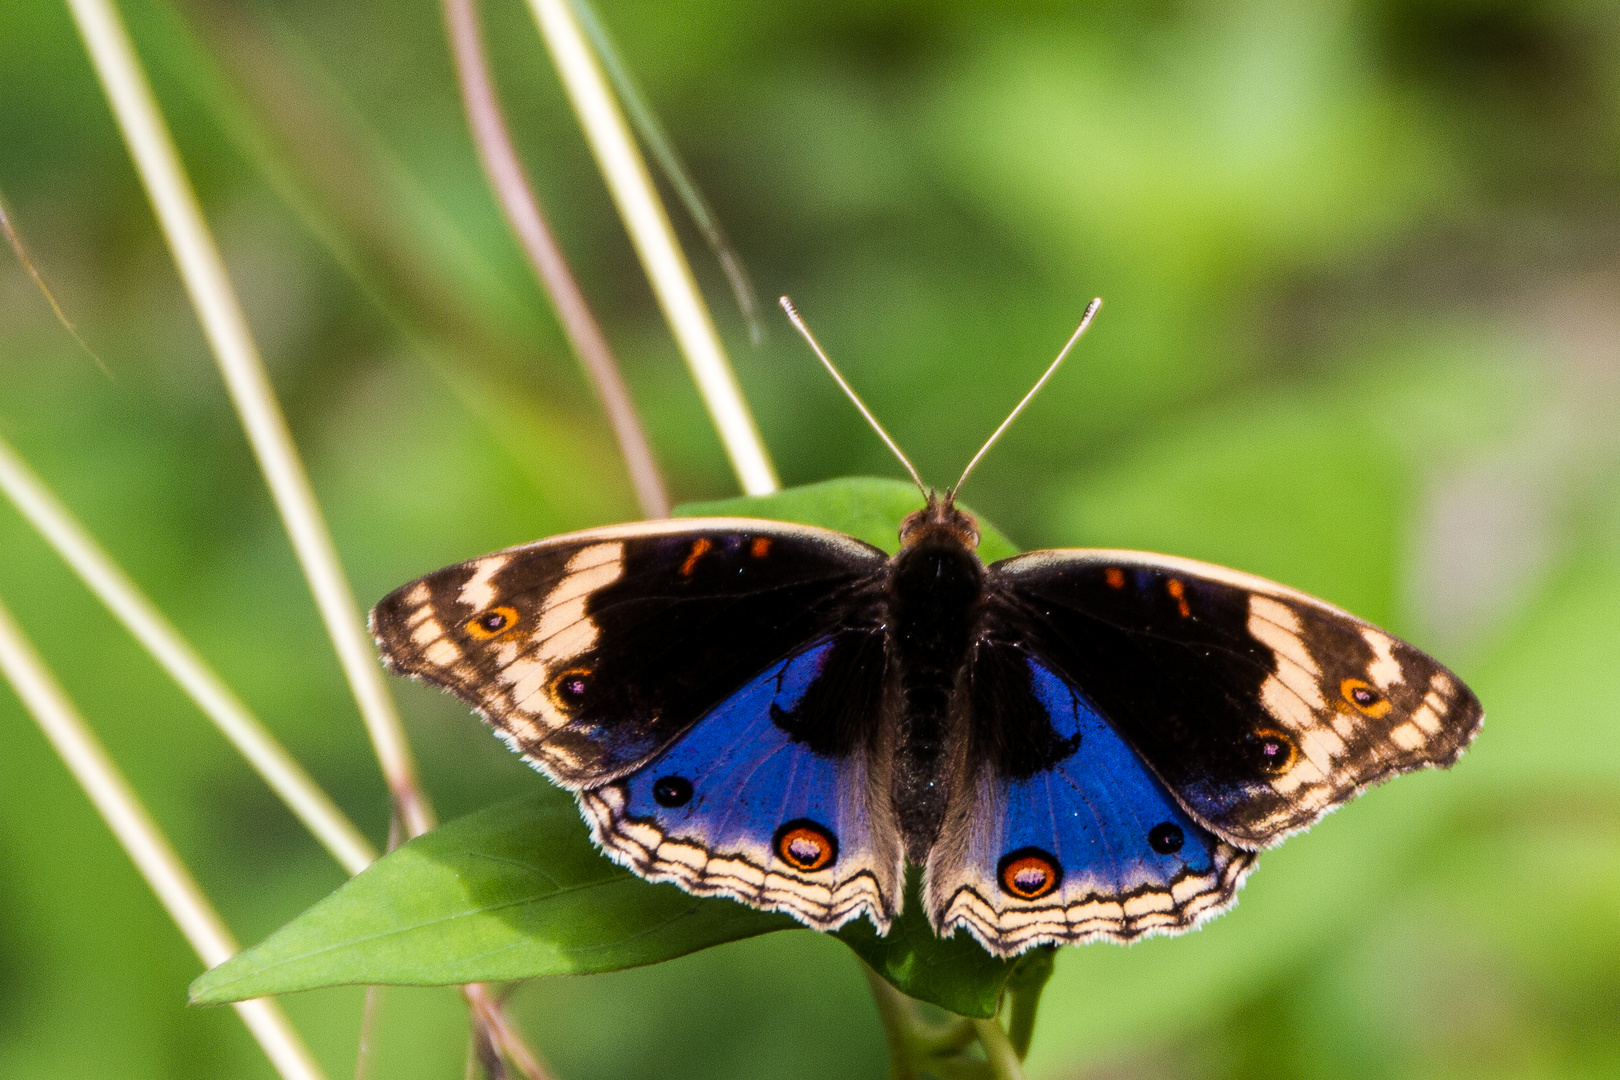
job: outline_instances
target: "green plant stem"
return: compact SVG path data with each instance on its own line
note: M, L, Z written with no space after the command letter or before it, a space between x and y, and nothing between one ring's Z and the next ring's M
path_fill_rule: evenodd
M1023 1080L1024 1075L1019 1057L1014 1049L1007 1032L995 1019L976 1019L971 1022L984 1050L991 1074L996 1080Z
M1006 985L1009 1042L1020 1061L1027 1057L1034 1030L1040 997L1053 972L1056 948L1048 945L1032 949L1021 957L1008 978Z
M977 1040L978 1036L970 1020L963 1017L956 1017L949 1024L937 1026L923 1024L911 1032L912 1042L915 1048L930 1058L946 1058L963 1052Z
M891 1080L915 1080L919 1075L913 1064L912 1031L920 1021L910 1000L887 982L869 966L862 962L861 967L871 989L878 1014L889 1045L891 1068Z
M920 1016L913 1001L863 962L862 969L868 981L889 1046L892 1080L917 1080L926 1075L945 1080L1023 1080L1020 1054L1015 1050L1006 1032L995 1019L981 1020L958 1017L943 1025L930 1024ZM981 1061L965 1055L976 1041L982 1046L986 1059Z

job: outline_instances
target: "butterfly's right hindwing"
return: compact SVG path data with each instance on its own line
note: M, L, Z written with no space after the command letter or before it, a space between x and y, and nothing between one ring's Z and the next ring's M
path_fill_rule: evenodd
M520 753L565 788L595 788L635 770L717 705L774 663L837 628L855 630L876 625L871 610L885 556L878 550L828 530L743 519L688 519L590 530L496 553L430 574L389 594L372 611L372 630L390 669L442 686L469 703Z

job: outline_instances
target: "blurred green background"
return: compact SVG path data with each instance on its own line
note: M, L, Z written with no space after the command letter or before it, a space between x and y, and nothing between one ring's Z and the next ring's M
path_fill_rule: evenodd
M601 0L599 9L768 298L787 292L926 476L945 484L1050 359L1093 294L1108 304L1076 356L977 474L966 497L1022 545L1141 547L1227 563L1318 593L1436 652L1475 687L1489 710L1485 733L1454 773L1417 775L1374 793L1263 859L1237 910L1187 938L1064 950L1043 1006L1029 1068L1035 1077L1588 1077L1620 1075L1620 6L1589 0L1381 0L1020 4ZM427 0L125 0L122 6L235 277L362 603L438 565L547 534L636 516L606 425L484 187L451 80L438 7ZM38 264L112 376L74 345L14 260L0 258L0 430L28 459L378 843L386 835L386 795L346 688L71 21L55 2L0 2L0 186ZM266 1077L272 1074L232 1011L184 1006L196 961L12 695L0 695L0 1076ZM243 941L253 943L340 883L342 874L8 506L0 509L0 595L16 611ZM797 931L739 943L647 970L525 984L512 1007L560 1078L880 1076L883 1042L856 963L836 941ZM725 461L519 0L488 0L485 21L510 119L556 226L622 360L678 499L734 494ZM691 252L785 482L899 470L778 317L753 349L710 255ZM450 699L401 682L395 688L440 815L453 817L542 783ZM380 1001L373 1077L462 1076L465 1014L450 990L388 990ZM335 989L284 1002L334 1077L353 1073L362 992Z

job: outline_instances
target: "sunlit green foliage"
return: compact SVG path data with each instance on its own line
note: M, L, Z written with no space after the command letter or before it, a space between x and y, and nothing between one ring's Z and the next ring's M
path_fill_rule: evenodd
M790 292L826 347L931 482L945 485L1057 350L1093 294L1108 303L1068 366L973 477L965 497L1021 546L1127 545L1213 559L1319 593L1439 653L1485 700L1486 730L1453 774L1415 776L1376 792L1263 858L1237 909L1189 938L1061 951L1029 1059L1034 1076L1301 1077L1602 1076L1620 1066L1620 318L1620 16L1612 4L1485 0L1016 4L600 0L600 11L768 297ZM460 116L435 3L125 0L124 9L239 285L362 603L452 559L635 514L606 426L484 187ZM10 4L0 34L0 186L41 268L113 377L78 350L15 264L0 261L0 428L380 845L386 834L386 796L340 674L67 14L52 2ZM12 697L0 699L0 1076L270 1076L233 1013L183 1004L198 964ZM341 884L342 875L10 509L0 509L0 588L242 939L254 943ZM633 972L537 980L516 990L511 1006L561 1078L881 1076L886 1054L862 977L842 945L809 933L768 934ZM736 488L520 3L489 0L485 17L511 120L555 224L617 348L679 500L725 500ZM712 260L693 252L767 440L788 483L900 471L783 323L753 351ZM527 794L542 783L450 699L406 683L396 686L430 791L445 820ZM465 1015L451 991L397 989L380 1000L374 1077L461 1076ZM284 999L333 1076L351 1075L362 995L346 988Z

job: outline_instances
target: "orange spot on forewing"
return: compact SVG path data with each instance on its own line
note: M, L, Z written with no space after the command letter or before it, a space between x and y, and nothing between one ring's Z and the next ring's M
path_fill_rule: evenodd
M684 577L690 577L699 562L712 548L712 541L706 538L699 538L694 542L686 559L680 568L679 573Z
M465 622L464 627L468 634L478 640L489 640L500 636L509 631L519 622L520 614L515 608L503 604L481 612Z
M1105 570L1105 580L1107 585L1114 589L1122 589L1125 584L1125 577L1124 572L1121 568L1115 567L1110 567Z
M1347 677L1341 684L1341 695L1345 701L1362 713L1374 719L1379 719L1389 714L1393 707L1389 699L1365 681Z
M1177 601L1179 615L1183 618L1190 618L1190 609L1185 596L1185 586L1179 579L1169 578L1166 584L1169 595Z
M770 538L761 536L753 539L750 546L750 553L752 557L757 559L764 558L769 552L772 542Z

